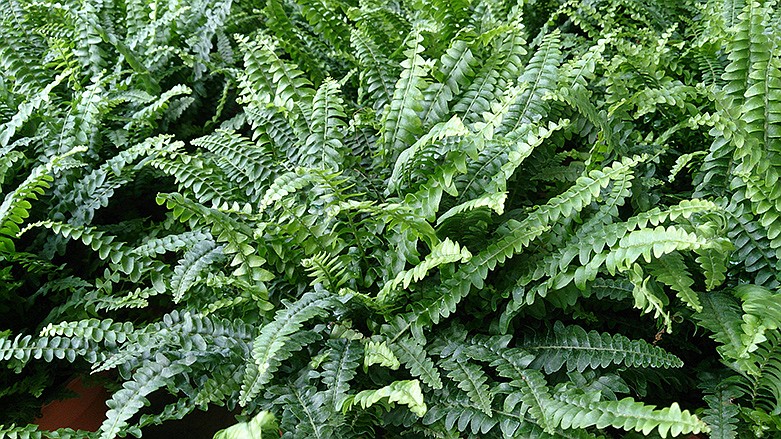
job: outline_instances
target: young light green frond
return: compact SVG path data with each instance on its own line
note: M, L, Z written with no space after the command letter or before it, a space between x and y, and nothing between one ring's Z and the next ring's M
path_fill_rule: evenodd
M391 301L393 291L401 285L406 290L412 282L416 282L426 277L429 271L440 266L451 263L468 261L472 256L468 249L447 238L431 249L431 253L419 264L412 269L399 272L393 280L386 283L376 298L380 303Z
M755 361L756 368L754 374L748 377L750 394L754 400L754 404L760 409L765 411L773 416L777 416L781 411L781 359L779 359L779 352L781 352L781 337L778 336L777 331L767 332L767 340L759 345L756 350L752 354L752 360Z
M566 428L584 428L592 426L603 428L610 426L627 430L640 432L644 435L648 435L653 431L657 431L661 437L665 438L669 435L673 437L683 434L708 432L709 428L704 422L687 410L682 411L677 403L659 410L652 406L637 402L628 397L618 401L600 401L586 395L570 395L563 393L555 393L551 402L546 406L549 416L553 419L555 424L560 424Z
M301 260L301 264L306 270L308 274L312 279L311 285L322 284L328 289L332 291L338 291L340 287L349 282L354 275L348 271L349 265L349 260L346 255L334 256L328 254L324 252L320 252L310 257Z
M621 238L617 245L606 255L605 264L611 275L619 271L628 270L633 263L642 257L646 262L651 262L652 258L658 258L677 250L692 250L710 245L707 239L671 225L667 227L659 226L653 229L642 229L631 232Z
M777 297L773 292L758 286L746 284L734 287L734 293L742 302L743 312L740 339L740 344L733 347L734 351L724 351L735 355L733 359L736 360L740 369L751 374L759 374L755 358L752 358L751 353L757 350L760 344L767 341L767 331L774 331L781 327L781 307L778 303Z
M663 323L666 332L672 333L672 320L670 312L665 310L669 304L669 299L663 291L654 284L650 282L650 277L646 277L642 268L639 264L635 264L627 272L629 280L633 283L634 287L633 291L634 307L641 310L642 314L653 313L653 317Z
M46 162L33 168L24 180L14 189L6 194L0 207L0 248L10 251L14 251L14 245L12 239L16 238L20 232L19 226L29 217L29 212L32 206L29 200L37 200L39 195L43 195L54 179L52 174L64 167L69 166L67 161L70 156L86 151L83 146L72 150L65 154L53 157Z
M554 373L566 366L567 371L575 370L582 372L587 369L605 368L614 365L623 365L629 367L643 367L666 368L682 367L683 363L678 357L641 340L631 340L619 334L614 335L592 331L587 332L578 325L565 326L560 322L556 322L552 331L544 335L526 337L518 347L536 356L530 367L544 369L546 374Z
M294 346L289 343L292 335L300 330L305 322L319 316L326 315L326 310L335 307L335 300L329 292L324 291L306 293L297 301L291 304L285 309L278 311L273 321L262 327L260 333L253 343L252 352L253 361L247 364L239 401L244 406L254 399L268 382L272 379L280 364L301 346Z
M401 364L388 346L385 341L377 342L369 340L364 347L364 371L367 371L369 366L376 364L393 370L397 370Z
M275 439L279 429L276 418L270 413L266 411L262 411L247 422L240 422L234 425L219 431L214 435L214 439Z
M497 192L467 201L451 208L441 215L437 217L437 226L439 226L453 216L468 212L475 209L484 208L488 208L498 215L504 214L504 205L507 198L507 192Z
M417 380L409 380L405 381L395 381L389 385L376 390L365 390L353 396L349 396L343 403L343 410L350 410L354 405L359 405L364 409L387 398L388 403L397 403L407 405L409 410L420 417L424 416L427 410L423 397L423 393Z
M14 245L12 239L16 238L20 232L19 226L29 217L29 211L32 206L29 200L35 200L48 189L53 178L50 174L51 170L51 165L40 165L33 170L27 177L24 182L12 191L6 194L0 207L0 246L6 251L14 251Z

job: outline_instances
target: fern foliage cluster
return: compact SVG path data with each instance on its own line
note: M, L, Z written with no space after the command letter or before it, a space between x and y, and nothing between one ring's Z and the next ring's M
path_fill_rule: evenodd
M775 1L477 0L337 0L61 1L0 0L0 31L8 44L0 48L0 316L0 358L5 366L0 396L2 437L142 437L147 427L221 405L237 415L237 423L217 433L216 438L498 438L775 437L781 430L781 222L781 161L781 18ZM112 392L99 432L39 431L31 422L42 402L57 397L58 383L71 374L99 374ZM167 392L174 403L149 409L149 398Z

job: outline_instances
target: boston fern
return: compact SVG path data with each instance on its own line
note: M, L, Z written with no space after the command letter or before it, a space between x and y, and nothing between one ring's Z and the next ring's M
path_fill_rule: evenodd
M147 427L220 405L236 414L238 423L218 433L216 438L498 438L775 437L781 429L781 308L778 295L781 197L776 189L781 137L781 18L775 1L474 0L440 1L306 0L151 2L1 0L0 30L7 44L0 48L0 278L0 313L8 324L0 334L0 356L7 367L0 399L25 402L0 418L2 437L140 437ZM64 373L101 373L113 393L99 432L41 431L29 423ZM169 392L173 402L157 411L145 407L152 393Z

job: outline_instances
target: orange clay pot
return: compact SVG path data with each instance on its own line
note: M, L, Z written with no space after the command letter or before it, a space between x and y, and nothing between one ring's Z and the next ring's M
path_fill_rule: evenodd
M86 387L80 378L75 378L66 387L78 395L76 398L54 401L42 407L42 416L35 421L41 430L54 430L60 428L70 428L76 430L97 431L105 418L107 407L105 403L109 396L108 392L101 386Z

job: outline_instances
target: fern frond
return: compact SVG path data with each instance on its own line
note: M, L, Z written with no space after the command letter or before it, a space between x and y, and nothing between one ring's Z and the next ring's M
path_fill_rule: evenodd
M315 32L319 34L333 47L342 52L346 53L349 51L350 39L350 28L347 23L347 18L343 12L345 5L340 1L308 0L297 0L296 3L300 6L302 14L313 28Z
M261 146L248 140L233 131L218 130L214 133L191 141L192 145L204 148L219 157L218 165L224 162L227 168L226 173L232 181L245 188L246 195L254 198L259 196L270 177L274 168L273 162L267 150Z
M624 365L628 367L644 367L667 368L683 367L683 363L678 357L641 340L631 340L619 334L614 335L592 331L587 332L577 325L564 326L561 322L556 322L552 331L540 336L527 337L518 347L536 356L530 367L544 369L546 374L551 374L566 366L567 370L582 372L588 368L604 368L613 365Z
M423 93L427 105L422 114L422 121L424 129L444 121L448 115L450 102L461 93L461 89L466 86L474 74L474 67L477 61L474 56L467 41L457 39L453 41L448 49L441 57L439 61L439 69L432 74L440 81L431 83Z
M307 138L303 146L295 158L299 166L315 168L325 168L337 171L342 168L347 152L342 142L347 126L344 121L346 117L342 99L339 95L341 91L338 83L327 77L317 90L312 102L311 133Z
M453 116L449 121L438 123L422 136L412 145L401 152L398 156L388 183L388 191L393 192L401 192L411 186L416 174L423 174L423 171L434 165L438 158L446 154L446 148L453 142L458 143L460 137L467 134L468 130L457 116ZM446 190L449 185L444 185Z
M222 174L221 170L210 158L186 155L181 154L172 159L158 157L150 162L151 166L175 178L179 187L182 192L191 192L200 203L210 203L212 207L220 207L227 208L232 202L241 201L241 195L237 194L235 189L227 184L226 178L214 178L214 174Z
M504 192L507 188L507 182L525 159L540 145L555 132L569 124L569 120L563 120L557 123L550 122L547 126L541 124L531 127L511 140L499 140L487 143L492 147L482 150L477 160L469 164L466 174L457 176L456 185L460 192L458 200L462 202L478 196L482 193Z
M453 112L460 115L468 125L478 120L482 114L491 110L491 103L499 100L503 95L517 80L522 70L521 59L526 53L525 47L526 43L522 33L523 25L515 22L498 41L495 50L487 59L483 60L483 66L477 74L472 82L452 108Z
M695 284L689 273L681 254L676 252L673 252L658 258L648 265L649 270L656 280L668 286L675 291L679 299L698 312L703 310L697 295L691 287Z
M362 67L360 76L362 96L368 95L368 99L375 111L380 111L391 99L394 93L396 73L397 68L393 63L364 31L359 28L353 28L351 34L351 43L356 52L359 63Z
M478 365L456 358L448 357L441 360L439 364L444 370L448 371L448 377L452 379L457 385L462 390L467 394L472 402L484 413L490 417L492 414L492 401L495 395L487 383L488 379L486 375Z
M242 90L242 98L245 103L250 103L262 107L269 103L292 112L296 106L309 103L314 92L311 83L297 67L279 58L275 51L275 46L271 39L262 35L254 41L242 36L236 37L240 47L244 53L245 73L240 79L240 86Z
M457 242L452 242L447 238L431 249L431 253L419 264L412 269L399 272L393 280L385 284L376 299L381 303L389 301L388 297L400 284L405 289L409 287L410 283L418 281L424 278L430 270L445 264L457 262L466 262L472 257L471 253L465 247L461 247Z
M29 200L37 200L39 195L43 195L46 189L50 188L50 184L54 179L52 174L63 166L67 166L67 159L72 155L86 151L84 147L74 149L63 155L53 157L46 162L34 168L20 185L6 194L0 207L0 248L10 252L14 251L14 245L12 239L16 238L21 231L19 227L29 215L29 211L32 206Z
M502 134L514 138L524 133L518 129L525 125L535 123L547 115L546 102L542 99L546 94L554 91L557 84L557 69L562 60L560 35L557 30L543 38L539 48L532 57L519 79L523 89L522 93L514 104L510 106L501 124L497 129L497 134Z
M717 351L727 358L737 358L737 348L742 345L741 336L743 332L741 328L742 314L740 307L734 298L723 292L713 292L700 294L703 307L702 312L694 315L700 325L712 332L710 337L720 344Z
M409 380L405 381L395 381L389 385L376 390L365 390L353 396L349 396L343 403L343 409L347 410L356 405L366 408L386 398L389 403L397 403L407 405L409 410L420 417L424 416L427 410L420 384L417 380Z
M247 365L239 400L240 404L245 406L261 391L263 386L270 381L282 361L292 355L293 351L301 348L290 343L291 336L299 330L305 322L319 316L324 316L327 309L334 307L334 298L326 291L305 293L298 301L291 304L285 309L278 311L273 321L262 328L259 335L253 342L252 355L252 361Z
M710 429L710 438L715 439L733 439L737 438L736 426L738 419L739 408L731 401L740 395L727 389L718 389L712 394L704 396L703 400L707 403L708 407L703 411L702 421L706 423Z
M170 282L174 303L179 303L185 295L196 282L206 268L217 260L222 256L222 246L217 246L214 241L205 240L196 244L188 250L175 268Z
M125 242L118 241L116 236L110 235L93 227L86 226L82 227L69 224L50 221L45 221L32 224L27 228L40 227L44 227L65 238L72 239L77 239L97 253L98 257L103 260L108 260L124 273L135 279L138 276L139 262L131 253L130 248Z
M669 302L668 297L654 284L650 282L650 277L646 277L642 268L639 264L634 264L628 272L628 278L634 284L633 295L635 308L640 309L643 314L654 312L653 313L654 318L661 319L665 326L666 332L672 332L672 319L669 311L665 310Z
M386 157L389 162L394 162L398 156L408 145L412 145L422 133L422 124L419 113L423 111L422 103L424 99L423 92L428 85L424 78L427 74L431 64L422 57L425 48L421 45L423 38L419 31L415 31L409 38L405 52L406 59L402 64L403 69L394 89L393 95L383 118L383 126L381 132L383 148L381 154Z
M68 428L62 428L51 431L40 431L38 424L29 424L25 426L16 426L12 424L11 426L0 425L0 436L10 439L47 439L51 438L64 439L68 439L87 438L92 439L97 438L97 433L81 430L75 430Z
M306 384L299 381L271 389L275 394L282 394L275 401L284 407L279 429L292 433L289 436L324 439L335 436L332 422L341 418L341 414L330 412L323 404L325 400L315 387Z
M268 439L276 435L279 429L276 419L273 414L266 411L262 411L246 422L240 422L225 429L221 430L214 434L214 439Z
M364 371L366 372L369 366L376 364L393 370L397 370L400 365L399 361L385 342L377 342L369 340L364 347Z
M288 53L291 59L307 73L314 83L319 84L325 76L329 75L328 66L318 54L318 51L312 48L313 42L307 41L296 23L287 12L281 0L268 0L263 11L266 18L266 27L273 32L279 45Z
M349 265L345 260L344 255L334 257L324 252L320 252L307 259L301 259L301 264L306 270L309 276L313 279L310 285L314 285L319 283L325 285L330 291L338 291L341 286L347 283L354 274L348 272Z
M15 114L6 122L0 125L0 147L5 148L18 130L29 120L33 113L49 102L51 92L64 80L73 73L70 71L64 71L58 75L41 90L26 101L19 105Z
M323 371L321 374L321 378L326 387L326 403L332 406L334 411L339 411L342 407L342 401L347 394L350 388L349 383L357 373L357 368L361 359L364 355L361 343L354 341L343 339L336 339L328 342L329 349L328 354L328 360L323 363Z
M128 424L128 420L148 403L146 396L169 383L173 377L187 371L189 367L182 361L171 361L164 356L160 355L135 372L131 380L125 382L122 389L113 394L111 399L107 403L109 408L105 419L100 428L100 439L114 439Z
M191 226L202 225L209 225L211 234L218 243L226 243L221 252L227 257L232 257L229 267L236 267L231 274L244 280L248 285L252 285L273 279L273 275L262 267L266 260L258 256L256 248L247 242L253 234L252 229L245 223L239 222L223 211L206 207L189 199L177 193L158 194L156 202L172 210L173 216L182 222L189 222ZM238 212L238 206L234 206Z
M449 316L463 297L467 295L473 285L477 288L482 288L489 271L521 251L558 221L580 211L599 195L602 189L612 181L624 178L631 173L632 167L638 162L634 159L626 159L602 170L593 170L586 176L581 176L571 188L533 211L521 223L511 219L509 225L509 233L493 242L469 261L461 266L451 279L446 280L442 286L443 296L433 302L419 307L410 320L415 326L423 324L439 322L440 318Z
M412 375L420 378L424 384L433 389L442 389L442 382L439 371L436 367L431 359L427 356L424 347L411 337L401 337L389 343L389 347L401 363L409 370Z
M599 428L612 427L641 432L646 435L655 430L663 437L692 433L708 432L709 428L705 423L687 410L682 411L677 403L659 410L652 406L645 405L630 398L625 398L618 401L595 401L587 395L571 397L565 393L555 393L554 398L546 408L556 424L560 424L566 428L585 428L593 425Z

